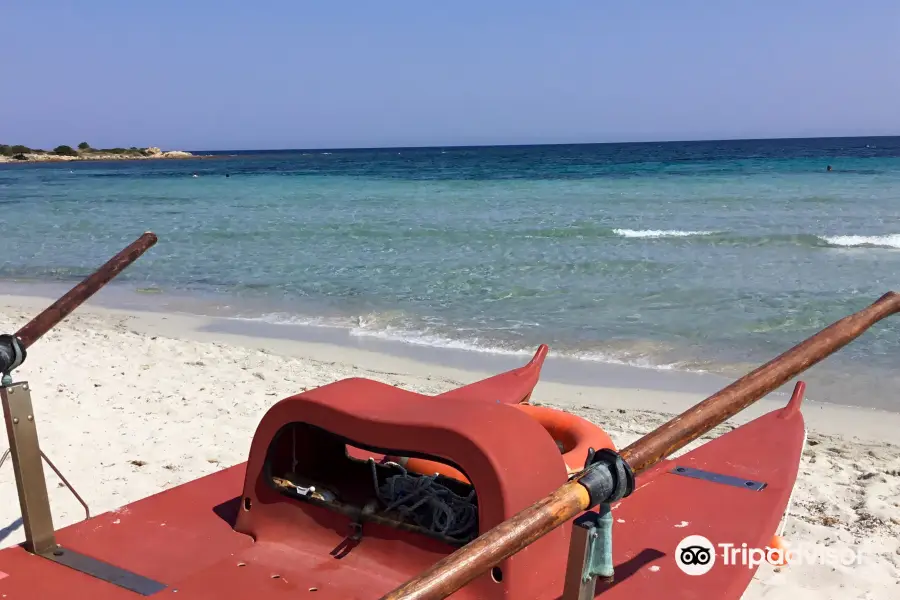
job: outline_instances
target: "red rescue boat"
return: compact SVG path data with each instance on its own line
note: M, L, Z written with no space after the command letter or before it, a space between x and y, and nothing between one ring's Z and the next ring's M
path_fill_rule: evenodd
M560 412L528 405L548 348L542 345L527 366L436 396L424 396L364 378L342 380L283 399L265 413L255 433L247 462L56 531L50 517L30 387L8 376L26 358L26 348L157 241L148 233L18 332L0 339L0 389L26 534L25 544L0 551L0 597L11 600L78 598L133 600L143 597L220 600L293 598L348 599L471 599L564 600L657 598L738 600L756 569L715 563L716 549L720 543L768 547L786 513L805 439L801 382L786 405L672 460L674 452L852 340L877 321L900 310L900 296L892 293L804 342L622 450L616 448L600 428Z

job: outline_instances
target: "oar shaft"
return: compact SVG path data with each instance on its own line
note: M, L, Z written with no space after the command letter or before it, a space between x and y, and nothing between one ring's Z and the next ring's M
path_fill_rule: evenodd
M497 526L432 566L429 570L383 597L381 600L420 600L445 598L509 556L521 550L541 537L587 509L590 503L589 495L585 487L573 480L567 483L551 494Z
M776 388L860 336L867 329L882 319L900 311L900 295L889 292L869 307L842 319L685 412L626 448L621 455L637 474L713 428ZM440 600L455 592L494 566L592 506L587 490L576 478L435 564L431 568L384 596L380 600Z
M60 322L85 301L92 296L157 242L157 236L148 231L117 254L91 275L73 288L19 330L16 336L26 349Z

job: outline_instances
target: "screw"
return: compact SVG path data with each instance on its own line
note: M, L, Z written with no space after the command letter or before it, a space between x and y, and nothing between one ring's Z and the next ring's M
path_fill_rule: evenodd
M33 415L29 415L28 414L27 419L29 422L34 420Z
M16 424L20 423L19 422L19 419L16 417L13 418L13 423Z

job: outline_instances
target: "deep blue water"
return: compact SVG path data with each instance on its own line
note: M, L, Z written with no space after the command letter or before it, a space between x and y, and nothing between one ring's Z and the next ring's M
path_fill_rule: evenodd
M548 341L553 351L592 360L736 375L782 351L831 322L900 287L900 137L468 148L223 152L202 160L0 165L0 278L75 281L147 229L157 232L161 242L121 277L127 285L202 296L233 305L244 318L349 327L355 334L499 352L519 352ZM806 376L816 397L844 403L867 403L847 397L860 391L897 396L898 321L886 322Z

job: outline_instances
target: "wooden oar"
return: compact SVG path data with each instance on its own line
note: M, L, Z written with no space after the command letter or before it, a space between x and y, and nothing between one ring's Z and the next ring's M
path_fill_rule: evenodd
M851 342L880 320L900 311L900 294L889 292L867 308L843 318L671 420L624 449L620 455L636 475L702 435L807 369ZM586 470L554 492L495 527L437 563L426 571L387 594L380 600L436 600L445 598L507 558L594 505L587 489L579 480L590 470Z
M110 259L96 271L73 288L21 328L14 336L0 336L0 372L4 373L20 364L24 358L25 350L65 318L74 310L92 296L157 242L157 236L150 232L146 232Z
M146 232L136 240L113 257L91 275L78 284L19 330L16 335L24 347L27 348L65 318L75 309L92 296L157 242L157 236L150 232Z

